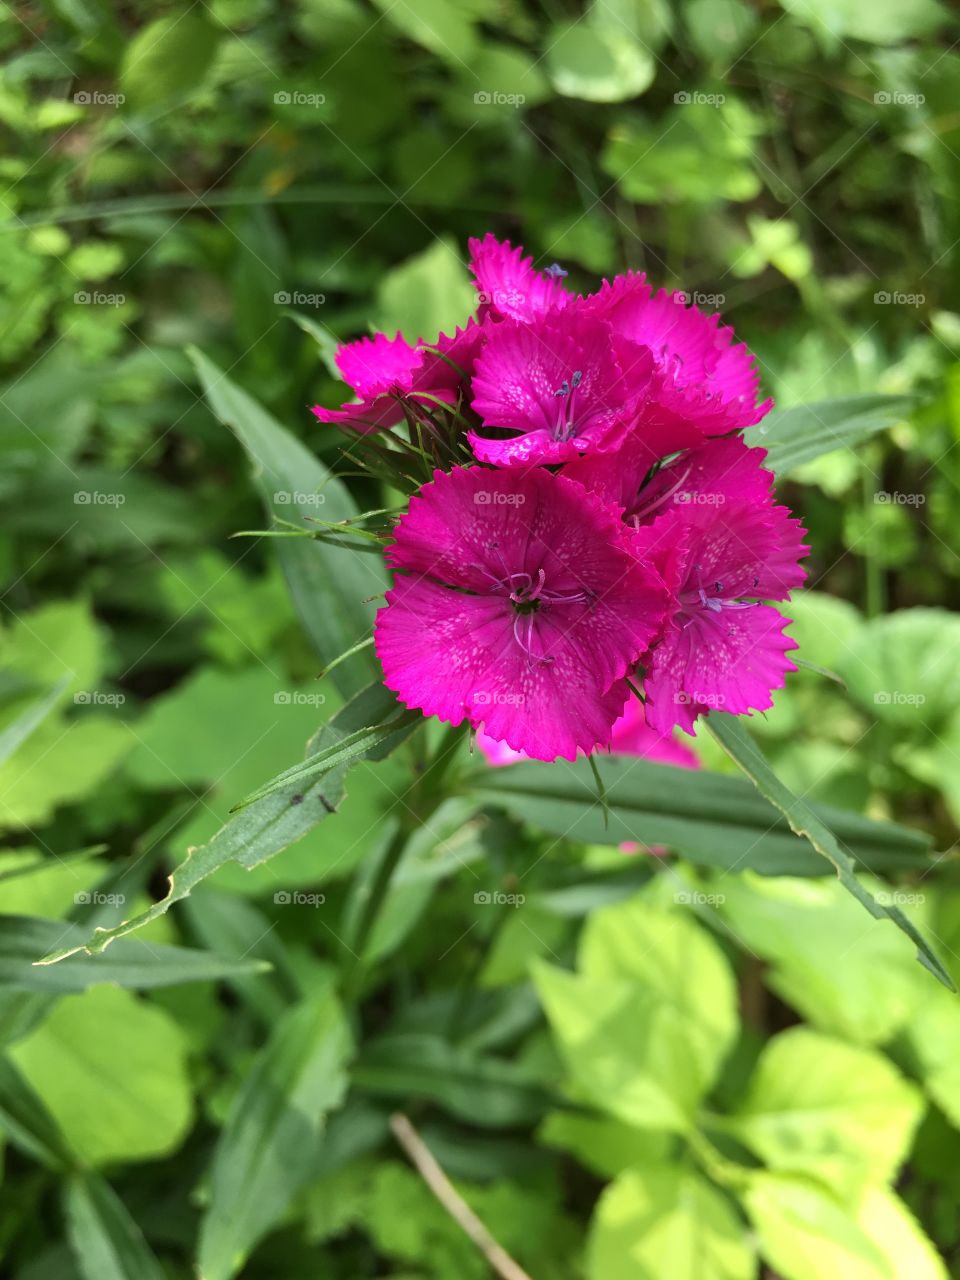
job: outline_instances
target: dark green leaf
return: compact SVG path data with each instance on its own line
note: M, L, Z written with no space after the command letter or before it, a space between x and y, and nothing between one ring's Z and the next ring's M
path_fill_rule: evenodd
M771 412L760 424L743 433L747 444L767 449L767 465L781 478L799 466L836 449L849 448L902 420L917 403L908 396L872 394L836 398Z

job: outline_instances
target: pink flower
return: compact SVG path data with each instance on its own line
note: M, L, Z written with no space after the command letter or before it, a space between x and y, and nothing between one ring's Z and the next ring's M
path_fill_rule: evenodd
M563 473L583 484L586 489L622 508L624 519L635 524L648 523L667 510L680 506L718 507L739 499L764 503L770 498L775 476L761 466L766 455L763 449L748 447L738 436L706 441L692 428L670 428L636 429L617 453L587 455L568 464ZM676 457L652 473L654 464L679 449Z
M772 399L758 403L759 378L753 355L744 344L735 342L733 328L720 325L719 315L708 315L687 303L685 295L661 289L655 293L643 274L627 273L605 283L597 293L581 301L585 310L606 320L622 338L651 349L657 366L658 387L644 411L643 422L649 425L693 424L706 436L720 435L758 423L772 406Z
M675 724L693 735L695 718L714 707L738 715L772 706L771 692L783 685L786 673L797 668L785 655L797 645L783 632L788 623L776 609L760 601L785 599L806 577L798 563L810 550L803 542L804 530L785 508L755 495L707 505L692 502L676 505L636 532L638 553L661 569L678 602L671 625L644 663L647 722L664 735Z
M454 724L482 725L490 736L536 759L570 758L609 742L611 727L623 711L628 691L624 676L658 636L668 604L661 578L632 555L631 535L615 511L574 482L546 470L492 470L476 467L436 473L400 519L388 558L399 573L376 622L375 642L387 685L407 705Z
M513 438L492 438L472 430L467 437L478 459L500 466L558 463L578 456L581 452L614 449L621 443L636 414L638 402L649 384L653 366L649 352L631 346L620 361L620 346L608 324L565 309L524 325L511 320L494 325L476 363L473 381L473 408L486 428L510 431Z
M678 767L696 769L700 767L698 759L690 748L673 737L659 734L646 723L643 704L635 697L630 696L623 713L612 726L609 748L613 753L638 757ZM476 746L491 765L501 766L528 760L526 755L494 739L483 730L476 733ZM640 846L631 846L632 851Z
M479 296L479 314L497 319L532 320L556 308L565 306L572 298L561 282L566 273L556 266L543 273L534 270L531 257L524 257L522 248L498 241L491 232L481 240L470 238L470 269L475 278Z
M471 319L465 328L458 328L453 335L440 335L435 344L410 344L399 334L392 339L381 333L341 345L334 357L345 381L358 396L358 401L345 403L338 411L315 406L312 411L321 421L340 423L365 433L397 425L404 420L404 401L433 408L438 400L453 407L457 404L464 377L472 374L474 359L483 339L483 327Z

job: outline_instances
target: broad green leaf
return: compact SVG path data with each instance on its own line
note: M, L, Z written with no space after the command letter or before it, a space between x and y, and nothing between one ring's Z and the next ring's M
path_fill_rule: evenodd
M599 103L617 102L639 96L649 88L655 78L655 63L652 53L624 29L575 21L550 30L546 36L545 62L550 79L557 92L564 96Z
M778 1034L764 1047L741 1108L728 1127L774 1170L805 1175L826 1184L844 1200L856 1199L868 1184L891 1182L908 1152L924 1107L920 1094L882 1055L835 1040L801 1026Z
M49 820L57 807L83 799L113 773L130 748L130 732L123 723L112 717L95 713L64 721L58 716L48 716L0 768L0 826L34 826Z
M904 1029L911 1070L922 1082L926 1091L956 1127L960 1129L960 1003L949 993L936 991L917 999L912 1017Z
M776 776L746 730L734 717L715 712L709 717L709 727L726 751L751 779L761 793L784 814L793 830L806 838L814 849L832 864L842 885L878 920L889 919L916 945L918 960L950 991L956 990L951 977L928 942L898 906L879 901L856 878L853 852L839 844L836 836L802 798L793 795Z
M533 966L534 977L544 1010L577 1095L631 1125L685 1133L693 1124L695 1111L716 1073L706 1066L702 1038L678 1003L630 977L598 977L573 973L539 962Z
M94 1167L117 1161L133 1162L167 1155L178 1147L191 1125L193 1109L183 1034L168 1015L126 991L106 986L62 998L39 1027L7 1050L12 1061L27 1078L61 1130L80 1164Z
M186 8L157 19L141 29L127 47L120 73L121 88L135 110L142 111L165 107L196 91L211 63L219 40L219 30L208 21L204 13L194 8Z
M454 0L375 0L376 6L399 31L443 60L460 65L467 63L474 52L476 41L474 29L469 19L467 7Z
M458 1118L479 1126L495 1128L527 1124L539 1118L553 1100L530 1071L513 1062L452 1044L432 1034L389 1034L365 1045L351 1073L351 1081L360 1090L394 1099L400 1104L411 1097L419 1097L439 1105Z
M298 522L311 515L335 522L357 516L358 510L344 483L334 477L318 459L244 391L229 380L204 354L194 349L190 353L212 413L234 433L249 457L259 492L269 515ZM311 539L273 539L296 609L322 662L330 662L370 632L375 609L367 600L381 596L387 582L386 572L380 559ZM331 678L344 695L354 694L365 684L374 665L366 651L350 662L339 665Z
M64 1186L64 1205L68 1237L79 1269L86 1280L165 1280L165 1272L148 1246L138 1225L113 1189L98 1176L75 1175Z
M688 0L685 9L687 32L697 52L705 61L727 67L742 50L753 42L758 22L758 13L743 0Z
M784 9L819 35L828 49L836 49L849 39L868 41L880 45L894 44L903 40L930 34L947 20L946 10L934 0L879 0L867 6L857 0L780 0Z
M438 238L426 249L388 272L377 290L378 327L390 332L399 331L410 341L434 341L441 332L450 332L465 322L476 306L476 297L464 264L453 241Z
M12 1143L31 1157L51 1169L68 1167L74 1163L75 1158L56 1122L25 1077L8 1057L0 1055L0 1129Z
M36 918L2 915L0 919L0 985L23 991L59 993L79 993L104 982L121 988L145 989L198 981L210 981L254 974L268 967L261 962L249 959L233 959L210 952L131 939L122 941L106 955L74 956L57 964L37 964L39 960L55 948L85 938L85 931L78 926Z
M328 1113L341 1104L347 1087L346 1064L351 1051L350 1035L336 998L329 990L291 1010L278 1024L244 1080L217 1145L211 1172L209 1205L202 1224L199 1249L199 1270L202 1280L228 1280L240 1271L252 1247L284 1215L292 1200L309 1179L315 1167Z
M729 1200L700 1175L676 1165L663 1164L624 1172L604 1190L591 1221L587 1255L587 1280L663 1280L668 1267L670 1280L754 1280L757 1266L753 1243Z
M696 1059L706 1080L712 1079L738 1036L739 1026L737 991L729 963L715 940L685 913L654 909L642 895L597 912L589 917L580 939L577 970L587 978L605 981L628 980L649 991L671 1007L689 1035L692 1056Z
M815 1027L866 1045L887 1043L912 1018L916 1009L939 995L915 963L909 941L896 931L877 927L837 880L797 880L788 877L769 879L748 874L723 880L718 910L742 946L767 961L766 983ZM944 992L944 999L953 1006L953 997Z
M645 203L712 205L727 201L745 201L754 198L762 186L754 166L754 138L759 126L744 104L727 93L694 97L690 91L679 90L674 106L655 121L627 120L613 124L601 158L602 167L617 183L626 198Z
M339 766L308 785L294 784L242 809L204 846L188 850L186 859L170 874L168 894L156 904L110 929L99 928L84 943L70 944L44 959L57 962L79 951L99 953L114 939L120 938L165 914L171 905L189 895L195 886L232 861L246 868L254 868L297 841L335 810L344 795L345 766ZM346 704L308 744L308 752L321 750L396 706L395 697L382 684L374 683ZM402 740L404 731L385 738L379 734L367 757L379 762Z
M559 1110L547 1116L537 1131L537 1141L543 1145L571 1152L581 1164L606 1180L611 1180L622 1172L642 1166L666 1164L675 1153L676 1139L673 1134L661 1134L632 1126L608 1116Z
M900 1200L890 1190L871 1187L858 1202L846 1206L823 1187L794 1175L754 1174L744 1202L759 1238L760 1253L784 1280L821 1280L839 1275L852 1280L946 1280L946 1270Z
M941 723L960 706L960 617L946 610L915 607L866 621L837 665L853 698L880 720L902 731L919 732L925 725Z
M693 772L632 757L602 756L596 762L604 784L609 815L608 822L598 801L596 784L587 762L525 763L474 772L464 781L471 793L551 832L590 844L637 842L647 847L665 845L701 865L740 870L752 868L769 875L824 875L827 870L806 843L793 834L787 821L744 779L704 771ZM929 841L925 834L890 824L874 822L847 811L817 805L816 811L854 852L859 864L872 870L923 869L930 865Z
M911 397L879 394L869 394L835 398L770 412L757 426L746 429L743 437L749 445L767 449L766 465L781 477L819 456L841 448L851 449L872 435L902 421L917 404Z
M83 900L83 895L90 892L103 876L109 864L97 856L104 851L102 846L94 846L89 849L52 857L35 848L23 847L0 854L0 898L5 916L36 916L52 920L69 916Z

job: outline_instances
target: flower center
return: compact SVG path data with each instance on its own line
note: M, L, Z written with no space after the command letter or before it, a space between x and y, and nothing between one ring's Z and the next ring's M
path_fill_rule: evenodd
M583 374L581 370L576 370L570 379L565 379L552 395L559 400L558 409L552 432L553 440L560 442L566 442L578 434L578 429L585 415L577 416L579 407L577 399L577 390L582 382Z

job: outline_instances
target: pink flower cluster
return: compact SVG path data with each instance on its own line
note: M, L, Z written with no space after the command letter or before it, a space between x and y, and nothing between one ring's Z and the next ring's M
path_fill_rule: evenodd
M633 690L642 689L646 730L668 743L675 725L694 735L696 719L715 707L737 715L765 709L793 666L784 617L768 601L783 601L803 580L804 530L772 496L773 475L763 468L764 451L746 446L739 433L762 418L772 402L758 402L759 379L753 356L719 320L630 272L586 296L568 291L559 267L538 273L523 252L490 236L470 243L480 305L466 327L427 345L379 335L341 346L336 362L357 399L336 410L314 409L319 418L365 434L413 423L450 432L476 461L439 468L414 496L395 528L387 559L398 575L377 618L375 641L387 684L405 704L456 725L464 720L507 748L544 761L610 746Z

